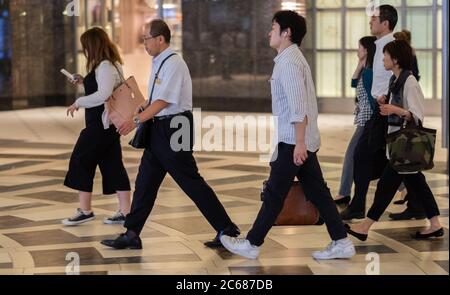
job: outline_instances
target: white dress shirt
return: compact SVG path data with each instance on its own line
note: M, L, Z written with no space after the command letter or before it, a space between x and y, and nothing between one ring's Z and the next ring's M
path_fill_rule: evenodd
M276 120L277 124L276 128L277 132L277 143L281 142L292 145L296 145L296 134L295 123L302 123L307 116L308 122L306 127L305 142L308 151L313 152L317 152L321 146L320 134L317 121L318 117L318 109L314 83L309 66L298 45L294 44L283 50L274 60L275 64L271 80L272 104L272 110Z
M385 70L383 59L384 59L384 55L383 50L386 45L391 42L395 40L393 32L375 41L376 47L376 52L374 57L373 68L373 80L372 89L371 93L374 98L378 98L380 96L388 94L389 84L390 79L393 73L390 71Z
M80 108L90 108L97 107L104 104L107 99L111 96L115 88L121 85L122 81L120 76L116 68L110 61L105 60L101 62L95 70L95 75L98 86L98 90L94 93L90 95L81 97L75 101L75 105ZM104 129L108 129L112 123L108 117L108 112L105 106L105 110L102 115L102 120ZM123 72L122 67L119 63L115 64L123 76Z
M192 111L192 82L189 70L185 62L180 55L177 54L170 57L163 65L159 74L158 80L156 80L155 86L152 98L152 103L157 100L161 100L166 102L170 105L155 116L157 117L178 114L187 111ZM149 95L150 95L155 78L155 76L163 60L173 53L176 53L169 47L153 59L152 68L152 72L149 81Z

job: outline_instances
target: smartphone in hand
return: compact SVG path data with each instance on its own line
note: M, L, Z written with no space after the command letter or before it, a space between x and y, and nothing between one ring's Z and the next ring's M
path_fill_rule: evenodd
M72 82L76 82L76 80L74 76L75 75L73 75L66 70L65 69L61 69L60 72L64 75Z

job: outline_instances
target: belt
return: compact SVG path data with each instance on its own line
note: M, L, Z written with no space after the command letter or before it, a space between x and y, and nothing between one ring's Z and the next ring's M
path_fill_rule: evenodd
M159 121L168 120L178 116L185 116L191 114L191 111L187 111L180 113L171 115L161 116L156 117L155 115L154 119L153 117L154 121Z

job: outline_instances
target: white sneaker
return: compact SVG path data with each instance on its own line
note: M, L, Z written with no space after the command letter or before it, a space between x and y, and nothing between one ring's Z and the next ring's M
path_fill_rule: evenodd
M329 244L325 250L321 251L317 251L312 254L313 258L319 260L342 259L348 259L352 257L356 254L355 248L351 240L347 238L337 241L333 241Z
M236 238L225 235L220 236L220 240L223 246L232 253L240 255L249 259L256 259L259 255L260 251L260 247L251 245L249 241L247 239L241 238Z

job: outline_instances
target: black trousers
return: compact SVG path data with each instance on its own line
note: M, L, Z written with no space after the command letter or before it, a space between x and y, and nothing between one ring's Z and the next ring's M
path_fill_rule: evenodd
M354 160L354 182L355 186L354 191L354 196L349 206L350 210L353 212L366 212L366 200L370 182L381 177L385 168L388 163L386 156L386 151L383 147L386 145L379 144L377 148L368 138L370 137L370 129L371 125L366 125L362 136L355 149ZM423 212L423 206L420 198L416 197L414 191L407 191L412 194L407 204L407 205L410 210L417 213Z
M64 185L75 190L86 192L93 192L93 181L97 166L99 166L102 176L103 194L108 195L114 194L118 191L131 191L130 183L127 172L123 164L121 147L120 142L120 136L114 127L104 130L103 125L100 120L100 124L91 124L81 131L80 135L72 153L67 174L65 180Z
M441 215L434 197L426 181L425 177L421 172L414 174L399 174L388 165L387 165L377 185L374 202L368 212L367 217L375 221L378 221L392 200L400 184L404 182L408 192L414 192L414 196L421 201L428 219Z
M153 208L157 195L160 186L167 173L171 176L180 187L196 205L214 229L218 232L233 224L231 220L214 192L211 188L200 175L193 155L192 146L192 140L190 142L190 149L187 151L174 151L171 147L170 141L173 134L180 129L170 127L170 119L159 121L155 120L151 127L150 147L144 151L136 181L136 185L130 213L126 218L125 227L139 235L144 227L145 223ZM192 115L190 112L187 116L190 123L189 135L193 140L193 120Z
M306 196L317 208L326 225L332 240L339 240L347 237L346 231L333 200L330 191L325 182L322 173L319 162L315 153L308 152L308 158L304 164L299 167L294 164L293 159L293 154L295 146L283 143L280 143L277 148L277 156L271 163L271 170L269 179L266 188L264 201L254 224L247 237L251 244L258 246L262 245L266 236L273 225L282 209L284 202L293 183L295 177L297 177L303 187Z

